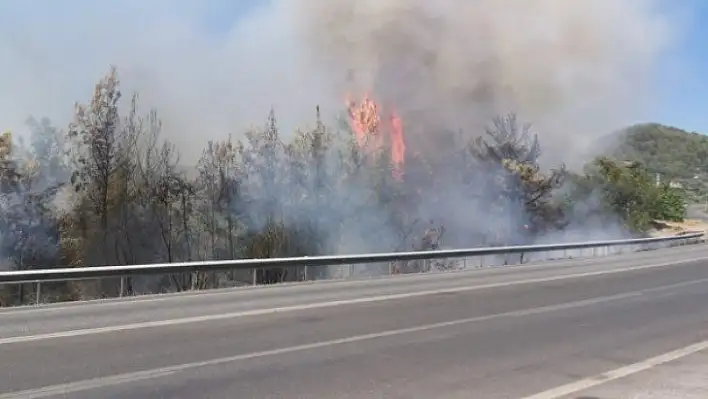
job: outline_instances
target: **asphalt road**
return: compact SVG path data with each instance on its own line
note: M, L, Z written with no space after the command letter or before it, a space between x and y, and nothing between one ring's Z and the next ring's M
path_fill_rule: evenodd
M442 398L581 398L577 382L589 379L597 385L620 374L600 374L613 370L633 370L648 359L695 344L686 354L699 352L708 342L708 244L601 258L423 276L403 276L364 281L322 282L276 287L259 287L203 293L159 296L0 310L0 399L23 398Z
M687 217L692 219L696 219L704 221L708 221L708 207L706 207L706 204L690 204L687 208Z

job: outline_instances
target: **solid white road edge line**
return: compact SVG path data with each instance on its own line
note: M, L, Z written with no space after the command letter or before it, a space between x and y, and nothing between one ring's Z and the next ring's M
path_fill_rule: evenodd
M4 307L0 307L0 317L42 313L47 313L77 309L82 310L92 307L113 307L130 306L138 304L184 300L196 297L203 299L225 296L247 295L278 290L297 290L313 288L349 287L364 288L392 283L420 282L429 283L432 276L442 280L453 279L459 275L471 276L473 272L475 277L498 276L521 271L543 271L564 268L590 266L606 259L600 257L557 260L536 264L510 265L499 267L473 268L444 272L407 274L369 278L331 279L300 282L287 282L276 285L252 285L229 288L175 293L138 295L133 297L93 299L89 300L61 303ZM614 261L624 261L629 260L613 258Z
M112 307L131 306L137 304L182 300L197 297L203 299L223 296L246 295L256 292L265 292L279 289L290 290L338 286L342 287L361 286L393 282L398 283L406 279L423 281L433 276L446 278L453 278L457 275L474 273L478 275L501 275L520 271L520 267L525 271L537 271L550 270L567 267L574 267L591 266L608 260L605 256L596 257L567 259L559 259L537 263L497 267L473 268L446 272L423 274L407 274L392 276L384 276L371 278L333 279L302 282L289 282L280 284L276 286L270 285L247 286L199 291L190 291L178 293L148 294L131 297L94 299L82 301L0 308L0 317L40 313L48 313L75 309L82 310L92 307ZM611 256L612 261L644 261L644 255L648 252L636 252ZM659 255L667 255L669 251L681 249L681 253L698 252L706 248L689 246L681 247L665 248L653 251L660 251ZM672 262L672 264L679 264L708 259L707 255L702 257ZM628 259L625 255L638 255L640 259Z
M708 349L708 340L706 340L648 359L609 371L600 374L592 377L583 379L523 398L521 399L558 399L600 385L638 373L682 358Z
M158 327L165 327L193 323L198 323L252 316L269 315L279 313L367 303L386 301L449 293L464 292L545 282L559 281L594 276L616 274L625 272L664 267L706 259L702 257L697 259L638 266L609 270L514 281L495 283L473 286L454 287L405 293L374 296L342 300L277 307L208 315L188 317L92 328L80 329L41 334L0 338L0 345L16 344L43 340L74 337Z

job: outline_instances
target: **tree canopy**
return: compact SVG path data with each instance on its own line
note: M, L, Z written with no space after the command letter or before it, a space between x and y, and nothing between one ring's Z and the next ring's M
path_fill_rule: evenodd
M708 136L693 132L689 132L673 127L654 123L634 125L615 134L612 141L615 145L607 150L607 155L615 159L624 160L632 160L641 163L655 179L657 173L661 181L670 182L685 189L692 198L703 197L708 191Z
M176 147L166 139L158 112L142 112L135 95L124 97L115 68L96 84L88 103L77 105L72 123L65 130L54 127L49 119L28 120L30 135L21 141L8 133L0 136L0 207L0 253L5 269L106 265L427 249L448 246L530 244L551 234L559 238L568 226L583 227L584 219L578 216L578 208L640 234L656 219L681 220L686 207L681 193L667 184L656 187L650 175L657 163L624 165L605 157L593 161L584 174L571 174L561 164L551 170L539 166L543 146L537 134L511 114L494 119L484 132L440 133L443 157L412 152L406 159L404 178L400 178L400 160L393 162L388 152L363 152L348 126L331 127L324 124L318 107L313 107L313 128L282 135L274 109L260 128L206 143L201 158L191 170L182 167ZM233 272L130 278L126 288L128 294L210 288L252 283L251 273ZM120 285L114 281L57 283L43 289L45 300L73 300L116 295ZM256 278L261 284L303 279L302 269L259 270ZM24 291L22 285L0 289L0 305L23 303L37 293ZM310 271L307 278L325 277L337 270ZM421 271L426 265L407 264L406 271ZM118 111L127 101L128 113Z

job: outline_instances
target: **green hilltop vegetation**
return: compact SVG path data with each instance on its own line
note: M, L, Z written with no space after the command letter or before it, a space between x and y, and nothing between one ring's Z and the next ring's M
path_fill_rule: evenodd
M260 127L244 132L229 132L206 144L192 171L185 171L156 110L144 110L138 106L137 94L122 96L117 71L112 68L77 107L68 127L55 126L47 119L29 119L29 134L20 139L9 133L0 136L0 268L15 270L43 268L156 263L420 250L439 248L525 244L561 240L573 233L603 230L604 226L638 236L645 235L656 220L681 220L686 210L682 190L654 183L653 170L688 182L704 163L706 143L698 135L681 135L678 131L634 128L627 136L625 152L592 161L583 173L570 173L561 165L549 169L539 165L544 143L512 114L496 118L484 132L437 133L436 149L420 156L411 150L406 157L404 179L398 179L387 151L363 152L347 126L327 126L314 103L311 127L282 135L273 109ZM340 276L337 268L290 268L239 272L203 272L126 278L124 285L112 278L101 281L60 282L42 285L40 301L80 300L113 296L216 288L252 283L265 284ZM0 287L0 306L37 301L34 285ZM394 266L396 274L426 271L427 262L408 262ZM388 265L368 265L367 274L388 273ZM621 162L630 157L643 163ZM129 106L128 112L120 112L122 103Z
M654 123L634 125L616 134L616 147L607 152L611 157L618 160L630 160L638 162L654 177L658 174L661 181L667 181L678 187L683 188L690 199L694 199L705 196L708 191L708 136L694 132L690 132L674 127Z

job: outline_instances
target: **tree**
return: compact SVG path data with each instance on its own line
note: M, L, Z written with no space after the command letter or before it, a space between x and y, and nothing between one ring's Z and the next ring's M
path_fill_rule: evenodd
M685 212L685 202L678 192L667 185L663 186L657 186L641 163L631 161L621 162L604 157L600 157L593 161L587 169L585 176L574 178L575 190L573 196L575 201L581 201L594 193L598 193L602 199L601 207L595 209L595 214L603 214L607 217L617 216L624 222L629 229L638 232L643 232L650 228L655 220L681 221Z
M667 183L659 188L659 197L656 212L652 215L655 219L676 222L682 222L686 214L687 207L685 198L679 190L671 187Z
M537 163L542 152L537 134L531 134L530 125L520 125L515 114L510 114L505 117L495 119L492 126L486 130L486 135L478 138L471 144L470 150L477 162L473 164L477 172L476 181L482 180L485 188L483 194L492 208L491 211L507 218L508 222L505 226L500 226L503 230L492 233L498 241L523 243L531 240L533 236L549 231L564 228L565 222L561 208L551 200L553 191L562 186L565 175L564 166L545 174Z
M116 68L111 68L108 74L95 86L93 95L88 105L76 104L75 117L68 134L74 145L73 159L75 168L71 177L71 181L77 193L82 194L82 205L88 207L85 211L90 211L90 215L86 212L80 212L82 236L87 239L93 236L89 229L99 232L100 242L95 245L87 245L86 249L92 251L90 258L92 263L110 263L116 260L116 256L109 242L109 212L111 183L123 164L123 143L120 128L120 120L118 106L121 95Z
M3 263L8 263L12 269L25 270L31 268L39 268L56 267L58 258L58 226L53 214L54 209L52 203L59 187L46 185L40 173L44 165L29 153L13 143L13 135L7 131L0 138L0 229L3 233L0 237L0 252L4 256ZM21 303L25 300L24 286L17 287L15 299ZM0 298L0 303L8 300ZM61 283L57 285L66 286Z
M96 85L88 104L78 105L66 135L45 119L30 119L27 143L8 135L0 137L0 245L6 267L21 268L296 256L340 253L415 250L424 251L443 247L503 245L532 243L567 229L571 221L581 228L588 214L606 220L619 220L640 235L656 220L681 220L685 212L684 193L669 184L656 187L646 166L602 158L593 161L581 175L568 172L562 165L554 169L542 169L540 137L511 114L496 119L482 132L411 129L405 164L398 158L395 167L405 167L405 174L392 175L391 143L381 139L375 151L363 151L349 125L326 126L317 106L313 127L282 136L274 109L269 114L263 127L209 141L194 169L185 168L176 147L171 143L156 110L142 114L134 92L123 115L117 70L113 67ZM177 291L252 283L253 274L233 271L126 278L124 294ZM42 290L55 298L82 299L118 295L119 281L60 284ZM256 283L269 283L323 277L334 270L306 271L302 268L257 271ZM425 261L395 266L399 272L419 272L431 269ZM650 140L636 145L652 155L658 151ZM387 265L369 265L368 273L388 272ZM19 288L18 303L32 298Z

